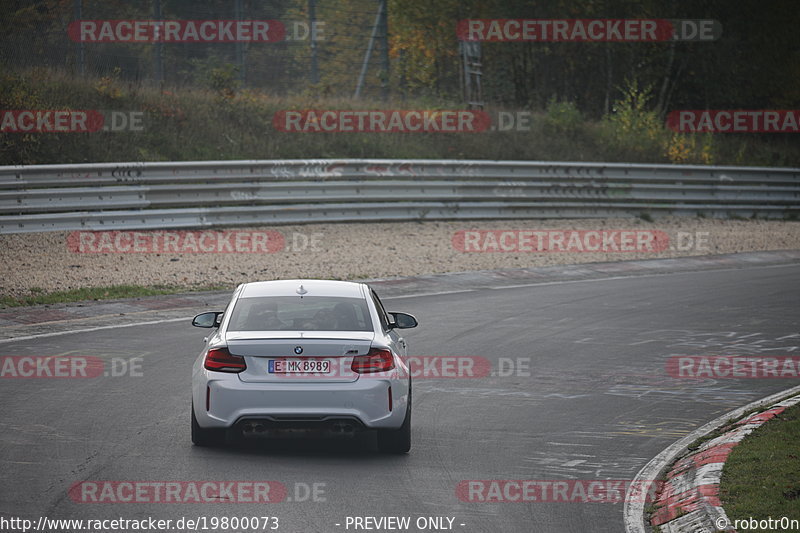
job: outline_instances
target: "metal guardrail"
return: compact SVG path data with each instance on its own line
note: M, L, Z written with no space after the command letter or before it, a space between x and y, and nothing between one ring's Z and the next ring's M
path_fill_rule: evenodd
M800 217L800 169L629 164L493 161L407 160L263 160L153 163L112 163L0 167L0 233L92 229L161 229L218 226L323 222L443 219L576 218L674 214L684 215L789 218Z

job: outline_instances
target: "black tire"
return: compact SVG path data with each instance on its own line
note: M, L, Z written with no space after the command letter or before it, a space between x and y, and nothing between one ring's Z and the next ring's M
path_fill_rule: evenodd
M204 447L218 445L224 443L224 430L220 429L209 429L200 427L198 423L195 415L193 403L192 402L191 411L191 438L194 445Z
M411 387L409 387L409 392L408 405L402 426L398 429L378 429L377 440L379 451L386 453L399 454L405 454L409 452L411 447L411 413L412 409L411 394Z

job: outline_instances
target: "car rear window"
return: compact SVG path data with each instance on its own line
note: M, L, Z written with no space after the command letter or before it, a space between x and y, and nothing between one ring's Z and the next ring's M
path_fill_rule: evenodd
M228 331L374 331L366 301L360 298L308 296L302 298L296 296L284 297L258 297L242 298L237 301L232 312Z

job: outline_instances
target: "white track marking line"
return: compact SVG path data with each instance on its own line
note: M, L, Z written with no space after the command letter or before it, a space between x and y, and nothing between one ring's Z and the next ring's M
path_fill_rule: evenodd
M461 289L450 291L443 291L424 293L414 293L406 295L387 297L382 299L389 300L454 294L476 292L482 290L500 290L524 288L542 286L571 284L578 283L586 283L600 281L609 281L629 279L658 277L685 274L693 274L725 272L765 268L799 267L799 264L791 263L790 264L770 265L748 265L743 267L733 268L725 268L706 270L692 270L671 272L610 276L598 278L571 280L562 280L535 282L523 284L498 286L494 287L478 287L474 289Z
M509 286L487 287L479 287L475 289L463 289L425 293L417 293L406 295L386 297L386 301L401 299L476 292L482 290L499 290L541 286L558 285L641 278L655 277L684 274L714 273L718 272L746 270L764 268L798 267L798 264L791 263L776 265L747 265L743 267L705 270L697 270L644 274L637 274L576 280L548 281L537 283L524 284ZM166 319L126 324L101 326L97 327L24 336L0 339L0 344L11 342L29 340L71 334L92 332L101 330L176 322L186 320L192 317L182 318Z
M187 317L177 318L123 324L100 326L88 328L47 333L2 339L0 339L0 343L4 343L29 340L71 334L84 333L103 330L138 326L151 325L190 320L191 316Z

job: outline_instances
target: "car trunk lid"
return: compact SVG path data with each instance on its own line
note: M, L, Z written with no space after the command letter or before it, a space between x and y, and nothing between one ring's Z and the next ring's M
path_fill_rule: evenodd
M246 370L238 374L243 382L354 382L360 377L350 369L353 357L368 354L374 336L373 332L257 332L249 331L228 333L226 337L228 348L231 354L244 357L247 366Z

